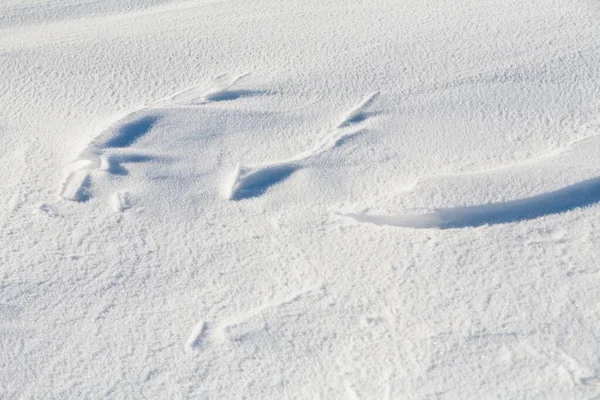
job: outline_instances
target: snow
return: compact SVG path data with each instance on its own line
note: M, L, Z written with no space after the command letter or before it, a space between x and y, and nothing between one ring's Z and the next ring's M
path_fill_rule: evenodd
M0 3L0 352L0 398L531 398L592 398L600 396L600 164L600 6L593 2L490 0L436 1L126 0L8 0Z

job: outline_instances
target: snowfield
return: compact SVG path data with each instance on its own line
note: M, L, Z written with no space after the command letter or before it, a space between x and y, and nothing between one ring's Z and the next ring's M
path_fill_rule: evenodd
M470 399L495 398L592 399L600 397L600 3L590 0L428 0L60 0L3 0L0 11L0 399L37 398Z

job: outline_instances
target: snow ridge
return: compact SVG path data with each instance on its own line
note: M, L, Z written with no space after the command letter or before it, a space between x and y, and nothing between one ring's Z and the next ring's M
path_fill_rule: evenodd
M357 126L367 118L365 110L374 100L379 93L375 92L369 95L347 113L338 124L321 138L317 140L314 146L310 149L284 160L260 164L243 165L238 163L231 176L225 191L226 198L230 200L241 200L256 197L261 195L272 186L282 182L312 159L340 145L346 140L362 132L363 128Z
M116 175L124 175L128 172L122 164L150 162L161 158L156 156L137 152L131 152L128 148L148 134L160 121L166 111L173 107L200 106L213 102L233 100L253 92L232 89L231 87L249 74L245 73L241 75L232 77L227 74L219 75L210 89L202 92L198 86L192 87L153 103L153 105L142 106L120 117L97 135L76 160L65 168L66 176L61 185L60 192L60 197L67 201L82 202L88 201L92 196L92 177L104 173ZM118 211L123 211L131 207L128 200L121 194L116 194L113 200L113 208Z

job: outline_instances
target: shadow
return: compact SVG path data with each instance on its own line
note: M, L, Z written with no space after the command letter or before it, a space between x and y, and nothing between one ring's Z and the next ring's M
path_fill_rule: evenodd
M379 94L379 92L374 92L368 96L363 99L358 105L346 113L345 115L337 125L338 128L342 128L354 124L359 123L363 121L368 118L372 114L364 110L369 106L370 106Z
M562 213L578 208L589 206L600 202L600 176L551 192L527 198L499 203L494 203L463 207L439 209L432 213L412 216L388 216L351 214L345 215L358 221L380 225L396 226L422 229L427 228L447 229L473 227L509 223L530 220L549 215Z
M91 197L91 178L89 173L86 169L72 172L68 175L63 185L60 196L66 200L77 202L87 202Z
M369 112L361 111L355 115L345 120L337 127L342 128L347 127L351 125L360 123L370 118L382 114L379 112Z
M129 122L124 123L118 127L115 134L103 143L103 147L115 148L124 147L128 147L141 137L148 133L160 118L159 116L145 116Z
M236 100L242 98L261 96L269 94L271 92L260 90L231 90L227 89L222 91L216 91L205 96L205 100L216 102L229 101Z
M295 164L286 163L282 164L262 167L253 170L241 168L237 173L236 179L232 187L229 199L235 201L257 197L263 194L272 186L285 180L300 167Z
M122 164L133 163L144 163L153 161L158 160L163 161L167 161L167 157L159 157L140 154L119 154L115 155L110 155L107 159L108 165L106 171L114 175L124 176L128 174L128 170Z
M366 133L367 131L363 129L343 135L336 139L332 147L332 149L342 147L356 138Z

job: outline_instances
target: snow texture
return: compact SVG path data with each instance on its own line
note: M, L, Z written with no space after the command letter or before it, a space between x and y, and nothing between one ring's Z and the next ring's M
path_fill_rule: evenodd
M600 397L600 60L600 4L593 1L534 0L396 1L280 0L4 0L0 8L0 398L184 398L331 399L498 398L591 399Z

